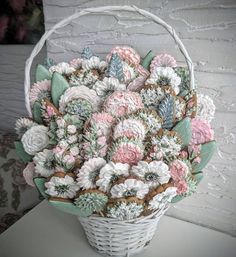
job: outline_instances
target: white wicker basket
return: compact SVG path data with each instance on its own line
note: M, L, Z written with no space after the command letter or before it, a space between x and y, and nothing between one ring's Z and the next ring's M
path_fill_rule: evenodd
M119 220L108 218L104 218L97 216L93 216L86 218L78 217L79 220L85 231L88 240L91 246L95 248L99 253L105 256L124 257L128 257L136 254L143 250L150 242L154 235L157 228L157 225L160 219L168 208L168 206L164 206L163 208L147 216L138 218L139 219L121 221Z
M168 206L164 206L163 208L150 215L133 220L125 221L121 221L109 218L104 218L96 216L92 216L87 218L78 217L78 218L84 229L89 242L98 252L106 256L127 257L138 253L148 245L154 234L159 220L168 208ZM48 38L57 30L69 24L73 20L86 15L95 13L98 14L108 13L110 14L115 11L125 11L138 13L142 16L152 20L156 23L164 27L168 31L175 41L186 60L188 66L190 77L190 85L191 89L195 89L194 78L194 70L193 65L188 53L180 39L172 27L166 23L161 19L153 14L144 10L140 9L135 6L106 6L101 7L85 9L70 16L64 19L55 25L43 35L39 42L36 45L26 62L25 73L25 81L24 85L25 89L25 98L26 108L30 116L32 115L29 101L30 81L30 69L35 56L39 53Z

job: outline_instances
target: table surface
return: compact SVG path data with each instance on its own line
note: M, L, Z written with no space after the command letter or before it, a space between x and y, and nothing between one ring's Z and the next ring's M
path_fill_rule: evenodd
M45 200L17 222L0 236L0 256L4 257L100 257L88 244L82 229L76 217L59 211L50 206ZM135 257L181 257L185 256L192 257L235 257L236 247L236 239L225 234L173 218L164 216L161 220L158 226L158 230L149 247L143 252Z

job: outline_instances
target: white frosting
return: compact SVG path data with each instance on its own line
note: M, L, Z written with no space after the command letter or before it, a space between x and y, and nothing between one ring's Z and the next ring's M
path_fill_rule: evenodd
M68 88L62 96L61 96L59 104L59 109L61 113L64 113L64 110L67 104L72 100L81 98L86 100L89 102L90 102L94 109L94 111L99 109L100 103L101 105L101 100L97 95L95 91L84 86L80 86L78 87L74 87Z
M27 153L31 155L35 155L38 151L39 152L48 146L49 142L48 132L48 128L42 125L36 125L38 126L33 126L28 130L26 131L22 137L21 141L23 145L24 149Z
M49 164L52 163L53 159L54 159L53 155L53 151L51 150L45 149L41 152L37 153L33 159L34 162L36 166L35 167L35 172L39 174L44 177L48 177L52 175L54 173L54 169L53 166L49 167Z
M54 73L52 72L57 72L61 74L69 74L75 71L75 68L73 67L69 64L65 62L60 62L62 63L58 63L57 65L52 66L49 68L49 72Z
M140 121L136 119L130 118L124 120L119 122L114 129L113 138L116 139L123 136L130 137L138 138L138 139L142 140L144 139L146 134L146 130L144 124ZM133 136L128 136L131 135Z
M140 161L137 166L133 166L131 170L131 173L145 180L146 183L148 184L149 188L153 188L159 185L161 185L168 182L171 176L170 177L170 172L168 166L168 165L161 161L153 161L149 163L144 161Z
M207 95L201 94L197 94L197 117L201 119L206 120L209 122L211 122L214 117L216 108L212 99Z
M149 78L146 82L146 84L158 84L158 80L162 78L166 78L170 81L169 83L171 87L172 87L176 94L180 93L179 92L179 86L181 82L181 78L175 73L174 69L173 69L170 67L156 67L151 73L150 77Z
M110 189L110 187L112 180L114 177L123 175L124 176L128 176L129 174L129 165L127 164L117 163L109 162L101 169L99 174L99 178L96 183L100 190L106 192Z
M82 62L82 68L85 70L97 69L103 71L107 66L107 62L103 61L101 61L99 57L95 56L93 56L89 59L83 59Z
M126 179L124 182L124 183L117 184L112 187L110 191L112 199L113 198L118 198L128 196L135 196L140 199L142 199L148 194L149 190L148 185L143 182L144 181L133 179ZM134 192L134 195L129 195L128 193L130 192Z
M56 197L67 198L72 199L75 197L76 193L79 189L79 187L77 183L75 182L73 178L67 175L63 178L59 177L52 177L49 182L45 182L45 187L48 189L44 192L51 196ZM67 187L67 189L61 190L60 191L60 187L63 188Z

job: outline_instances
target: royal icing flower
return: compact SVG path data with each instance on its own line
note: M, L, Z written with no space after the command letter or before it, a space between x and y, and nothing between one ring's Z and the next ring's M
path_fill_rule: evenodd
M70 64L70 66L76 69L80 68L82 63L82 59L80 58L74 58L76 59L72 59L69 64Z
M122 91L126 90L126 85L121 83L120 83L118 79L113 77L105 77L102 81L98 80L93 86L93 88L96 92L98 96L103 97L110 93L114 92L115 91Z
M106 164L106 161L102 158L94 158L90 159L84 163L80 170L78 170L77 179L77 181L80 187L84 189L88 189L95 188L96 186L96 178L99 174L100 169Z
M215 113L215 109L216 109L213 101L209 96L202 94L197 94L197 118L198 118L202 120L207 120L209 123L214 117Z
M35 172L39 174L39 175L43 177L47 177L51 176L54 172L54 163L53 165L54 159L54 154L52 150L44 149L43 151L38 153L34 156L33 160L36 166L35 167Z
M146 84L152 84L162 86L171 86L177 95L179 92L179 86L181 82L181 79L175 72L171 67L156 67L152 72L149 78L146 82Z
M110 160L112 160L114 162L126 163L132 165L136 164L138 162L143 159L144 153L144 149L142 143L138 141L130 140L123 138L121 138L121 139L114 143L110 153Z
M33 122L34 121L28 118L20 118L16 121L15 128L16 132L20 139L26 131L33 126L38 125L37 123Z
M96 69L102 71L104 71L107 66L107 62L103 61L101 61L99 57L95 56L93 56L89 59L83 59L81 63L83 69L87 71L90 70Z
M34 162L29 162L23 171L23 176L27 184L33 187L35 187L35 185L33 179L36 174L35 173L35 166Z
M138 75L138 71L134 68L125 62L122 62L123 67L124 81L125 84L128 84L135 79Z
M108 199L107 195L102 192L98 190L85 190L84 192L79 195L79 197L75 198L74 203L76 207L78 207L79 210L81 210L83 216L89 216L95 212L99 212L103 210L105 207L108 201Z
M142 199L148 194L149 190L148 185L143 182L143 181L131 178L127 178L123 183L116 184L113 186L112 186L110 191L111 195L112 198L129 197L136 197L140 199Z
M120 220L129 220L134 219L140 216L143 211L143 204L137 203L135 201L131 202L119 201L115 204L107 207L107 217L114 218Z
M146 126L143 121L136 118L132 118L132 117L120 121L114 128L113 136L114 140L121 137L134 138L142 140L145 138L146 134Z
M108 192L109 188L110 190L111 183L115 182L119 177L120 176L125 176L125 177L129 175L129 167L131 167L127 164L109 162L103 167L102 168L99 173L98 180L96 181L96 185L98 186L101 191Z
M108 61L110 59L112 54L115 53L117 53L123 61L130 65L134 67L138 67L140 62L140 57L138 53L132 48L128 46L115 46L110 52L110 53L107 57Z
M79 189L79 187L78 185L71 176L65 175L65 177L57 177L55 176L51 177L49 181L45 183L46 191L44 192L52 197L57 197L67 199L73 199Z
M93 113L90 120L90 125L92 126L96 126L97 129L101 130L103 135L107 137L109 137L111 133L112 126L113 126L115 122L115 118L110 114L105 112L102 112L98 113Z
M125 115L130 114L143 108L143 104L141 99L138 93L129 91L115 91L114 93L109 96L108 97L105 101L104 104L104 111L109 113L113 116L116 117L120 117Z
M203 144L213 140L214 136L214 132L211 128L210 123L209 125L208 121L199 119L197 118L193 118L195 119L191 119L192 135L191 141L190 144L198 145L199 144Z
M152 61L150 65L150 71L153 72L156 67L169 67L173 68L177 66L176 60L170 55L168 54L162 54L155 56L152 60Z
M69 64L65 62L60 62L62 63L58 63L57 65L54 65L49 68L49 72L54 73L52 72L57 72L61 74L69 74L74 72L75 70L76 69Z
M48 128L42 125L35 125L26 131L22 137L21 141L23 145L24 149L27 153L31 155L35 155L38 151L39 152L45 148L49 145L49 138L47 132L48 134Z
M29 98L31 106L36 102L34 101L39 101L39 102L44 99L47 98L47 99L51 99L50 88L51 90L51 81L49 80L41 80L43 81L39 81L33 84L30 90L29 94Z
M98 109L101 103L101 100L97 95L95 91L84 86L80 86L78 87L74 87L68 88L62 96L61 96L59 104L59 111L64 114L67 104L73 100L78 99L83 99L89 102L93 108L94 111Z
M171 176L174 181L178 181L181 180L186 177L186 176L189 172L189 169L187 165L182 161L178 160L175 160L169 164L169 168Z
M149 202L148 208L151 210L153 210L162 209L167 203L171 202L172 198L176 196L177 192L177 191L176 187L168 187L165 191L154 196Z
M139 177L143 180L148 184L149 188L153 188L168 182L170 178L170 172L168 166L168 165L161 161L153 161L149 163L144 161L140 161L137 165L132 167L131 171L135 176Z

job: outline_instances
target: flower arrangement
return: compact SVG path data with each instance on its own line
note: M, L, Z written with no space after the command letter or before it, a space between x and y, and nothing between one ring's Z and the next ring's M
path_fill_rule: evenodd
M72 60L68 63L63 62L56 64L51 61L49 66L37 65L36 81L31 88L29 95L33 118L21 118L16 123L16 129L19 139L15 144L18 154L27 165L23 173L27 182L31 185L35 184L41 193L51 204L60 209L79 216L87 217L93 214L120 220L127 220L145 216L162 208L172 202L176 202L194 193L203 176L203 170L213 155L216 145L210 122L214 116L215 108L213 101L208 97L190 89L189 73L186 68L178 66L176 60L168 54L155 55L151 52L143 59L132 47L116 46L109 52L105 60L101 60L86 46L80 57Z

